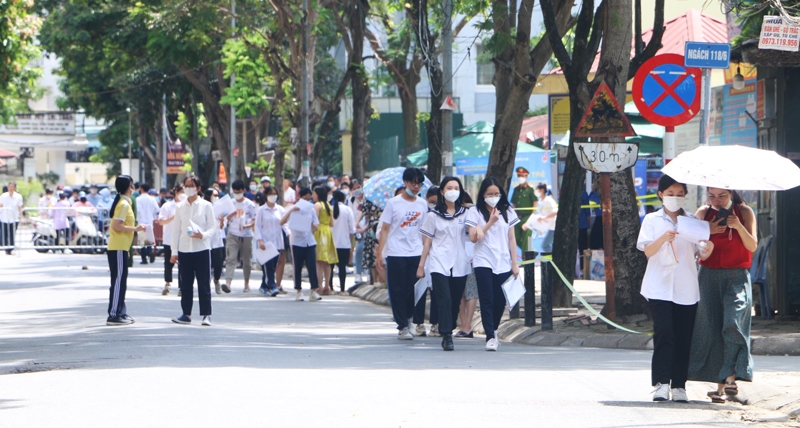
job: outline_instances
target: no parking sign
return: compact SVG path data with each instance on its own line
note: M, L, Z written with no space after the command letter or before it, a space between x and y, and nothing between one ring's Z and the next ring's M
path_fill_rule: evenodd
M654 57L644 63L637 72L634 78L632 93L634 102L642 116L653 123L668 127L673 127L688 122L700 111L702 73L700 69L684 66L684 56L676 54L663 54Z

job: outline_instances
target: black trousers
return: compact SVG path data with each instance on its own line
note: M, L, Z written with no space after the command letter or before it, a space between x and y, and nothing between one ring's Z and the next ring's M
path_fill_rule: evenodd
M495 336L495 332L499 325L506 306L506 300L502 289L502 285L511 275L511 271L499 274L494 274L491 268L479 267L474 268L479 296L480 309L482 320L482 325L486 334L486 342Z
M578 240L578 246L579 254L578 254L581 271L583 270L584 260L583 255L585 250L589 248L589 233L588 229L579 229Z
M0 247L12 247L15 245L15 233L18 225L17 221L13 223L0 223ZM11 248L7 249L11 251Z
M429 291L430 290L426 289L421 299L415 304L413 312L413 324L423 324L424 322L426 307L426 298ZM431 289L430 291L431 301L429 319L430 323L434 325L439 323L439 313L436 296Z
M446 276L438 273L432 273L431 276L433 290L432 294L435 298L439 313L439 333L443 335L451 334L455 327L461 301L464 292L467 276L459 277Z
M416 273L420 260L420 256L405 257L391 257L387 257L386 272L387 284L392 311L395 322L398 324L398 331L408 327L408 319L412 317L414 306L414 286L417 280Z
M685 388L688 372L690 351L697 307L697 304L689 305L680 305L670 301L656 300L650 299L649 305L654 324L653 344L654 348L651 366L651 379L653 387L658 383L665 385L671 384L671 388Z
M223 271L223 267L226 255L225 252L225 247L221 247L217 248L213 248L211 251L211 261L213 269L213 277L215 281L219 281L222 275Z
M126 315L125 297L127 288L128 264L129 253L126 251L114 250L110 250L106 252L110 271L110 286L109 297L108 314L110 318Z
M292 246L292 253L294 261L294 287L297 291L302 289L302 270L304 263L308 272L309 280L312 290L319 288L316 266L316 245L308 247Z
M179 282L181 293L181 306L184 315L191 316L193 304L193 296L195 277L197 280L198 297L200 308L200 316L208 316L212 315L210 282L211 274L211 257L210 250L203 250L198 252L190 253L178 252L179 272Z
M275 279L276 271L280 254L279 255L268 261L262 266L262 280L260 288L268 290L272 290L277 288L277 284Z
M144 246L140 248L140 254L142 258L142 263L147 263L152 251L153 251L153 247L151 246Z
M170 260L172 255L171 246L169 245L163 245L164 257L164 279L166 283L173 283L173 270L174 264Z
M350 256L351 248L337 248L338 263L335 264L338 268L338 275L339 279L340 291L344 292L347 272L346 270ZM330 275L328 283L329 287L333 290L333 286L332 275ZM331 264L332 268L334 264Z

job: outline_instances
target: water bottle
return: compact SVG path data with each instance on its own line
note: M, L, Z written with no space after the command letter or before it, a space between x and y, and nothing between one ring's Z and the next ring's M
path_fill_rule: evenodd
M193 234L192 231L191 227L187 227L187 235L190 236Z

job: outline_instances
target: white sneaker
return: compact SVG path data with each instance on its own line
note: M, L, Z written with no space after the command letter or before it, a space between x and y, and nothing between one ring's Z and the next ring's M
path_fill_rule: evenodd
M486 343L485 347L486 351L497 351L498 347L499 347L499 343L496 338L490 338Z
M318 295L317 291L316 290L312 290L310 296L310 301L315 301L322 300L322 297Z
M425 328L424 324L417 324L416 327L415 332L417 336L421 336L422 337L427 336L427 332Z
M296 296L295 299L297 301L305 301L302 290L297 290Z
M398 332L398 340L413 340L413 335L410 333L408 327L404 328Z
M653 401L665 401L669 400L670 388L668 384L666 385L659 383L657 383L654 390Z
M201 324L203 325L201 326L211 326L211 321L210 316L204 316Z
M429 335L435 337L441 336L440 335L438 331L438 324L433 324L431 327Z
M357 284L363 282L361 274L355 274L354 279L354 283Z
M686 392L685 388L673 388L671 391L672 397L672 401L676 402L687 403L689 402L688 396Z

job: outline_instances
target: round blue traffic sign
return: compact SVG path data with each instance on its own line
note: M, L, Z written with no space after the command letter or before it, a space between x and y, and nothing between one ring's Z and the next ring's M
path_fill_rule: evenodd
M642 116L653 123L665 126L675 126L689 121L700 111L701 81L702 75L700 69L683 66L684 57L676 54L663 54L652 58L644 63L637 72L634 78L633 89L633 100Z

